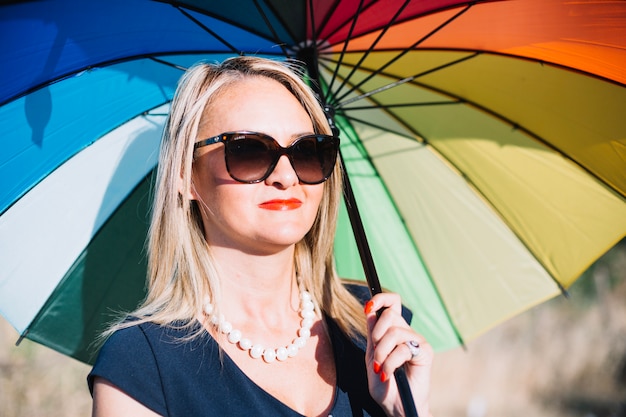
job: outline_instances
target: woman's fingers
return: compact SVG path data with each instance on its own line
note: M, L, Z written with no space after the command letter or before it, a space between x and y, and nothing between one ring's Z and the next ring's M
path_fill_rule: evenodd
M397 294L391 294L385 293L374 296L366 305L365 310L367 316L368 330L368 337L373 345L382 353L389 354L395 345L393 341L404 335L410 336L414 333L401 315L402 310L401 299ZM381 342L382 346L378 347Z
M393 414L396 410L401 409L401 403L396 385L390 382L396 370L404 365L416 405L422 411L428 416L428 396L432 363L434 354L431 346L423 336L415 332L403 318L401 300L399 296L395 294L384 293L375 295L365 308L368 330L368 343L366 355L368 367L370 371L370 391L372 395L387 412Z
M373 361L384 371L387 376L394 372L398 368L406 363L413 365L419 365L426 351L427 343L422 336L417 334L409 328L398 326L390 326L386 330L381 338L371 346L373 347L372 357Z

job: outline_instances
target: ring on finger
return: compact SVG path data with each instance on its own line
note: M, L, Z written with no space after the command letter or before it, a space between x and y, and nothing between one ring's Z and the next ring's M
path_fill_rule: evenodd
M410 352L411 356L411 360L419 356L421 350L419 342L415 340L409 340L411 341L406 341L405 344L408 348Z

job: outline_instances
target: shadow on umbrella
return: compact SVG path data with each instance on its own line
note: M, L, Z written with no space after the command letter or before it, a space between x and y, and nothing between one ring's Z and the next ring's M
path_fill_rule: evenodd
M27 332L30 339L54 347L61 352L84 362L91 363L97 353L99 336L106 327L126 312L133 310L139 300L143 299L145 292L144 286L147 264L144 248L149 222L150 193L153 173L148 174L133 190L111 216L107 206L120 196L117 185L125 180L128 169L138 163L132 147L143 148L142 142L149 141L156 134L153 130L139 135L125 151L102 201L103 210L97 215L96 225L107 221L92 232L95 237L77 259L42 309Z

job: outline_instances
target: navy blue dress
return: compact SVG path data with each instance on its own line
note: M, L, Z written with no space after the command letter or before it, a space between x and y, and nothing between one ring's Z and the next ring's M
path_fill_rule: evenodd
M93 380L96 376L104 378L139 402L162 416L175 417L230 416L271 416L302 417L298 413L266 392L246 376L227 354L223 353L220 358L218 343L207 333L188 341L181 340L189 333L176 327L145 323L115 332L102 347L97 360L88 378L89 388L93 390ZM369 394L364 359L365 339L355 340L348 338L330 318L326 317L336 365L337 381L334 404L330 413L333 417L356 416L384 416L383 412Z

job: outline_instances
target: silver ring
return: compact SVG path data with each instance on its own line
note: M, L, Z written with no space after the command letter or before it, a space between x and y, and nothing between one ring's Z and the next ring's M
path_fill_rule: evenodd
M417 341L413 340L412 340L404 342L406 343L404 344L408 347L411 354L411 359L413 359L420 355L420 345Z

